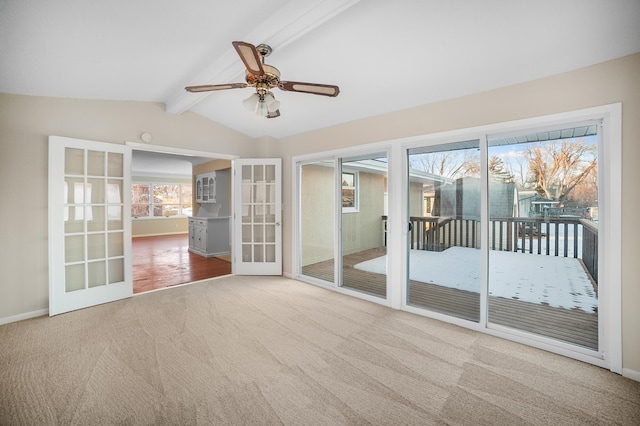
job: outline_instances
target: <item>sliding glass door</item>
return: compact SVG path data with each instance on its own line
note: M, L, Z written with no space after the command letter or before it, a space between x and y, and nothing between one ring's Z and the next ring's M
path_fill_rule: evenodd
M387 177L388 165L386 152L378 152L354 157L342 157L298 164L299 206L299 275L329 286L342 288L378 298L387 298L386 224L387 220Z
M341 237L341 286L386 299L387 287L387 278L386 235L387 205L386 198L388 161L385 153L376 153L362 156L340 159Z
M475 322L483 321L484 326L533 334L591 350L599 351L598 294L598 200L602 195L598 188L598 124L587 124L504 135L488 135L481 139L408 148L408 262L407 305Z
M300 258L302 275L315 278L333 284L335 280L335 244L335 184L334 180L335 170L335 160L325 160L299 165L300 189L299 193L300 201Z
M407 304L456 317L477 322L480 317L481 262L480 247L481 190L479 140L470 140L431 146L418 147L408 150L409 213L408 252L408 271Z
M505 136L490 136L488 141L489 211L489 293L488 316L489 323L533 333L590 349L598 350L598 227L598 140L596 123L547 131L527 132Z
M621 254L621 162L620 105L614 105L588 110L398 140L368 146L369 151L348 148L332 153L294 158L298 175L296 192L299 197L294 256L294 275L303 280L411 312L422 314L472 329L511 339L599 365L621 372L621 284L619 262Z

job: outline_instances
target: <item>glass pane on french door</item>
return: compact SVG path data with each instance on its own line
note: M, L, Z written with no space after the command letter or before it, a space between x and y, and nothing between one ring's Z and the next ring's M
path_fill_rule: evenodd
M386 153L375 153L367 155L343 159L340 163L341 235L341 286L386 299L387 287L386 225L388 207L387 202L387 183L388 161Z
M481 266L480 239L481 195L479 140L471 140L413 148L408 151L409 213L410 231L408 235L408 277L407 304L459 318L478 322L480 317Z
M488 317L489 323L502 325L598 351L598 210L597 125L588 125L543 132L525 132L507 137L494 137L488 139L489 195L490 218L489 225L489 298Z
M280 225L276 221L276 201L275 197L276 189L276 165L242 165L242 192L245 197L242 201L242 258L243 262L264 263L276 263L276 227Z
M316 278L334 284L335 268L334 256L335 214L335 161L328 160L307 164L303 164L300 169L300 248L301 270L302 275Z
M123 154L70 148L65 148L65 167L66 177L64 190L65 194L65 291L69 292L121 282L124 278L124 228L122 212L124 190L123 185Z

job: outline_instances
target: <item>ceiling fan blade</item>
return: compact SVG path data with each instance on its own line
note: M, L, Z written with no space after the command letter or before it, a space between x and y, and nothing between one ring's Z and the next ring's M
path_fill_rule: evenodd
M280 116L280 112L279 109L272 112L269 112L266 117L267 118L276 118Z
M289 91L307 93L326 96L333 97L337 96L339 93L339 87L334 85L330 85L311 83L300 82L284 81L279 82L279 88L285 91Z
M264 75L264 71L261 62L260 55L255 46L249 43L244 42L240 41L233 41L232 44L240 57L246 68L248 72L254 75L259 76Z
M238 88L245 88L249 86L245 83L232 83L228 84L208 85L189 86L185 87L186 91L194 93L203 92L222 90Z

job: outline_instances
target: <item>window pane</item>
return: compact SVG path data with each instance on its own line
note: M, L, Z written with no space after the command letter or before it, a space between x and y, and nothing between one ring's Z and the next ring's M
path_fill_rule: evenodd
M480 247L480 202L481 198L479 140L472 140L413 149L409 150L409 215L412 228L408 234L409 262L408 304L468 320L479 322L480 308L481 270Z
M334 242L335 190L334 161L322 161L315 163L302 165L300 180L301 189L300 193L301 253L301 262L302 274L329 282L334 283Z
M131 184L131 198L132 204L148 204L149 200L150 188L150 184Z
M168 217L172 216L176 216L180 214L180 206L176 204L177 205L171 205L164 204L157 209L155 207L153 212L158 211L160 212L160 216Z
M345 187L353 187L355 182L354 179L354 174L352 173L342 173L342 186Z
M192 214L192 186L183 184L131 184L132 202L132 217L166 217Z
M149 211L150 207L149 204L138 204L136 205L132 205L132 210L131 214L133 218L142 217L148 217L149 215Z
M154 204L179 204L180 200L180 185L171 185L153 184L153 200Z
M489 322L495 323L592 349L598 350L597 243L598 235L597 136L551 140L546 133L560 137L564 134L574 135L574 131L563 130L555 132L540 132L519 137L489 139L489 198L490 212L489 237ZM517 143L522 140L535 142Z
M386 154L373 153L369 155L343 159L342 167L348 169L358 169L358 173L340 171L344 183L352 183L356 187L346 191L348 196L353 197L346 203L352 203L355 208L349 210L343 209L341 219L342 274L340 285L344 287L379 297L386 298L387 262L385 238L387 178L387 161ZM344 194L345 188L343 185L343 207L345 204Z

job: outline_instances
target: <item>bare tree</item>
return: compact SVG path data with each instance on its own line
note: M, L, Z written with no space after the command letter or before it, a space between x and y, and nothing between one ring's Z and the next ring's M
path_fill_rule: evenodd
M515 177L513 173L509 170L502 159L501 157L493 156L489 158L488 166L490 178L494 181L505 183L515 183Z
M531 189L531 184L528 179L528 162L524 155L520 156L508 157L505 163L506 170L513 176L513 180L516 184L519 189Z
M587 144L583 139L568 140L540 143L528 148L526 155L528 161L530 180L535 183L535 188L539 195L550 200L565 201L577 186L597 170L596 145Z
M447 151L416 155L412 156L411 166L417 169L422 170L428 173L455 179L455 178L471 176L480 176L479 156L476 149L473 150Z

